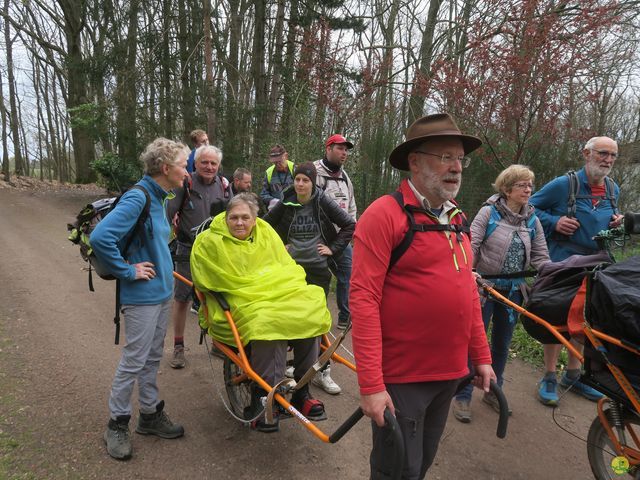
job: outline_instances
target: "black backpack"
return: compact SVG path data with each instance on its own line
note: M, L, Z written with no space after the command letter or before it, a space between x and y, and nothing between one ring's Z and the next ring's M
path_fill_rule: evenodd
M100 199L86 205L78 214L74 223L67 225L67 229L70 233L68 238L72 243L79 245L82 258L88 263L88 282L90 291L94 291L92 272L95 271L98 276L105 280L116 280L116 309L114 319L116 327L115 344L119 344L120 303L119 299L120 289L120 281L115 279L94 255L90 242L90 236L98 223L115 208L122 196ZM145 196L145 205L134 226L128 234L122 253L123 258L127 259L128 251L134 239L137 235L144 245L144 225L150 215L150 206L151 200L148 191L140 185L134 185L131 189L141 190ZM153 229L151 225L150 235L153 239Z

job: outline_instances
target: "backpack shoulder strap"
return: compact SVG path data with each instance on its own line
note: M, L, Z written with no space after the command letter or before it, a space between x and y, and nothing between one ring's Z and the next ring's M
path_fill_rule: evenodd
M123 257L126 258L128 250L135 236L138 234L143 242L144 238L144 225L150 214L150 209L151 199L147 190L142 186L137 184L130 188L142 191L145 196L145 204L128 238L123 251ZM120 297L121 283L119 279L116 279L115 308L114 320L115 330L114 344L118 345L120 336ZM153 239L153 225L151 222L150 231L150 235Z
M390 271L397 262L409 248L412 242L416 232L447 231L455 233L457 238L461 240L461 235L465 232L468 236L470 232L469 223L465 215L461 211L462 219L462 224L416 223L414 216L414 212L427 213L424 209L410 205L405 205L402 193L398 190L389 195L391 195L406 215L409 222L409 227L402 241L392 250L387 271Z
M534 212L528 219L527 222L527 227L529 230L531 241L533 242L535 238L536 234L536 219L537 217Z
M615 194L615 183L609 176L605 176L605 194L608 198L611 204L614 214L618 214L617 201Z
M489 219L486 227L484 236L483 241L492 235L502 217L497 209L493 203L490 207L491 208L490 213Z
M576 208L576 197L579 191L579 181L576 172L573 170L569 170L566 174L569 184L569 190L567 202L567 217L571 218L575 218Z
M412 243L415 232L415 220L412 213L405 208L403 196L400 191L396 191L389 195L398 203L398 204L402 210L407 216L409 223L409 227L402 241L392 250L387 271L390 271L397 262L408 249Z
M147 190L140 185L135 185L130 189L136 189L142 191L145 196L145 204L125 244L123 251L123 257L126 257L129 248L135 236L138 235L144 242L144 225L150 214L150 209L151 199ZM150 237L153 238L153 224L150 225Z

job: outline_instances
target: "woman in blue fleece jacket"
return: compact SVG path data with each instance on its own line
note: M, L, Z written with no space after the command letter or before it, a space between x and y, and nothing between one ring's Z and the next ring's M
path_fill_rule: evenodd
M165 212L165 203L172 189L180 187L186 175L188 149L182 144L159 137L146 147L140 158L144 166L145 175L134 188L125 193L115 207L95 228L90 239L94 254L113 276L120 280L120 300L125 320L126 340L112 386L109 401L110 417L104 437L108 452L112 457L122 460L130 458L132 453L129 425L132 409L131 400L134 384L138 382L140 412L136 429L138 433L155 435L165 438L177 438L184 434L183 426L172 423L163 411L164 401L158 401L157 372L163 351L164 339L171 310L173 290L172 261L168 246L170 227ZM146 192L150 199L150 210L142 232L135 232L125 260L122 253L126 242L146 204Z

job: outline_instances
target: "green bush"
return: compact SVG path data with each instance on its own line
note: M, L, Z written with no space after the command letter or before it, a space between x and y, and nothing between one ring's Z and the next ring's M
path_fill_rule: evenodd
M90 163L92 169L99 174L99 183L110 191L115 192L120 192L125 190L134 184L140 177L142 173L142 168L138 163L126 162L114 153L108 153Z

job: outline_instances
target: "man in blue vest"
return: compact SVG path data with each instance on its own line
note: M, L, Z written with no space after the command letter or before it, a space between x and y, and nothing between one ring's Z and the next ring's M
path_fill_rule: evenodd
M596 253L599 249L592 237L600 231L617 226L621 223L623 216L618 213L616 205L619 194L619 188L608 176L618 156L618 147L615 141L607 137L594 137L587 142L582 152L586 165L574 174L562 175L549 182L531 197L530 203L536 208L536 214L540 220L545 232L551 260L555 262L561 261L572 255L586 255ZM545 405L554 406L558 404L556 368L559 355L562 345L556 344L544 345L545 374L538 385L538 399ZM581 365L579 359L569 354L568 365L560 381L561 386L568 388L590 400L597 401L602 394L579 381ZM582 350L582 345L574 343L577 349ZM571 176L575 183L572 194Z
M288 155L284 147L278 144L271 148L269 156L272 165L266 170L260 197L269 211L282 199L282 192L285 188L293 183L293 177L294 163L288 160Z

